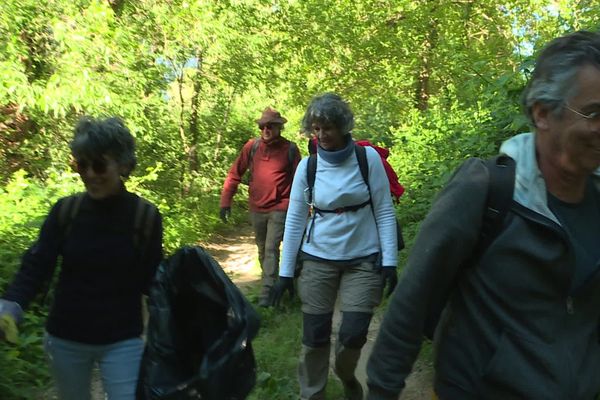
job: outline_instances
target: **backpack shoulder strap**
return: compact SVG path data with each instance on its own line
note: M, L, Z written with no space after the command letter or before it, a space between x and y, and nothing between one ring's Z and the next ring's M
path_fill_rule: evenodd
M317 160L317 154L315 153L309 156L307 164L307 170L306 168L307 173L308 195L308 203L312 205L313 199L313 189L315 181L316 174Z
M81 192L67 197L62 200L58 206L59 207L58 212L59 242L63 242L69 234L82 203L85 193ZM51 288L52 275L43 282L41 292L41 304L46 304L46 301Z
M501 230L503 221L510 207L512 200L514 190L515 172L516 168L515 161L507 155L502 154L485 160L485 164L489 172L487 203L486 209L484 213L478 246L476 254L480 256L496 237Z
M63 241L66 236L67 236L71 229L74 221L78 213L81 206L82 201L84 197L84 193L79 193L69 196L62 201L58 213L58 221L59 227Z
M259 146L261 141L261 140L260 136L259 138L255 138L252 144L252 146L249 155L249 162L252 164L254 157Z
M365 148L359 145L355 145L355 153L358 162L361 175L369 191L370 196L370 188L368 174L369 176L369 167ZM317 156L316 154L310 154L307 165L307 180L309 191L309 202L312 202L312 193L315 181L316 172Z
M133 239L134 246L139 255L142 256L145 252L154 224L158 211L156 206L145 199L138 196L135 213Z
M469 259L461 268L464 269L473 267L500 232L502 228L504 219L511 205L514 188L515 172L515 161L511 158L505 155L500 155L484 160L485 165L489 172L488 190L486 204L486 209L483 214L482 225L479 235L478 242L474 250ZM440 297L436 302L432 304L424 325L424 334L428 339L433 339L435 331L449 297L450 293ZM459 278L457 276L452 283L451 288L457 287Z
M253 140L249 155L248 162L248 169L249 173L248 178L248 182L252 181L253 167L253 161L258 148L260 144L261 139L260 137Z
M290 143L288 151L288 175L293 178L294 168L294 163L296 159L296 154L300 153L297 146L294 142L290 141Z
M356 155L360 171L363 179L369 191L369 197L371 194L369 180L369 166L365 147L360 145L355 144L355 155Z

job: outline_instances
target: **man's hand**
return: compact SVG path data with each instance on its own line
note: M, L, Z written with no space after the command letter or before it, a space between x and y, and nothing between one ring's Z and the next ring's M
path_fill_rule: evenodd
M290 299L294 294L294 289L293 278L289 277L279 277L279 279L271 289L269 299L269 303L273 306L279 306L281 300L286 290L289 291Z
M383 266L381 272L382 288L385 292L386 285L388 288L386 292L384 296L389 297L392 292L397 284L398 280L397 275L397 271L396 267L389 267Z
M18 342L18 332L17 325L22 319L23 311L19 304L15 302L2 299L0 299L0 339L15 344Z
M227 223L229 218L231 214L231 207L222 207L221 206L219 215L223 223Z

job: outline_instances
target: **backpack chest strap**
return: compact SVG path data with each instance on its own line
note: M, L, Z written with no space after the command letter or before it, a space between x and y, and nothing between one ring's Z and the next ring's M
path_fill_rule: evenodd
M346 212L353 212L358 210L370 204L371 202L372 201L368 200L358 205L345 206L330 210L328 209L322 209L315 207L313 207L314 210L319 213L333 213L340 214Z

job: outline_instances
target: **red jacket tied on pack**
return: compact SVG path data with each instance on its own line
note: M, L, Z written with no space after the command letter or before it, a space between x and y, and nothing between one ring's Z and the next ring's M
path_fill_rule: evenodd
M399 182L397 174L387 160L389 154L389 150L385 148L371 144L369 140L355 140L356 144L364 147L366 146L374 148L380 156L382 162L389 182L390 190L394 203L398 203L405 190L403 186ZM312 137L308 143L308 150L310 154L316 153L318 144L317 137Z
M385 148L371 144L368 140L359 140L355 143L362 146L368 146L373 148L377 151L381 158L390 186L390 191L396 203L397 203L404 192L404 187L399 183L397 174L387 160L389 154L389 150Z
M296 167L300 160L300 156L298 152L292 166L290 165L289 154L291 142L282 136L270 142L260 141L252 161L249 159L254 139L249 140L242 149L240 154L230 169L224 184L221 196L220 207L229 207L245 172L252 166L252 174L249 184L249 207L252 212L265 212L287 210L293 177Z

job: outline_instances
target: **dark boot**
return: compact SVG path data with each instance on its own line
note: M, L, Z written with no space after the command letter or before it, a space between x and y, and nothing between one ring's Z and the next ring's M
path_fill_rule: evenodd
M330 350L330 345L316 348L302 345L298 369L298 373L300 388L300 396L302 400L325 400L325 390L328 378Z
M344 389L345 400L363 400L363 389L360 383L356 378L354 374L361 353L361 349L355 349L347 348L338 343L336 346L336 353L334 371L341 381Z

